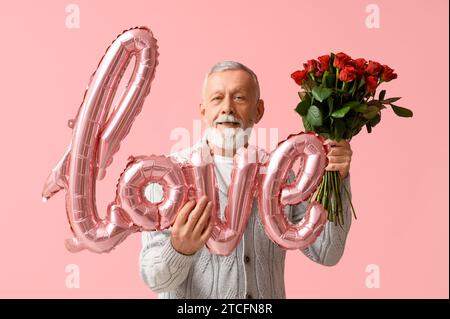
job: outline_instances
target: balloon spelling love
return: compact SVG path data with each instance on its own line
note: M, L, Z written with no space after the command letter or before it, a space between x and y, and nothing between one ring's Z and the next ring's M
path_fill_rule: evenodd
M136 117L140 112L155 74L158 54L156 41L149 29L145 27L136 27L123 32L108 48L91 79L76 117L68 123L73 130L72 140L66 152L47 178L42 194L44 202L63 188L66 193L66 212L74 237L65 241L67 250L75 252L85 249L98 253L110 251L131 234L135 232L167 229L172 225L180 208L190 198L198 199L205 194L213 203L214 230L206 245L213 254L229 255L239 243L246 226L255 195L258 199L259 213L268 237L284 249L301 249L311 245L320 234L326 222L326 212L320 203L310 202L303 220L297 224L290 223L284 212L285 205L294 205L306 200L316 189L320 183L328 163L327 153L321 137L312 133L301 133L290 136L279 144L270 155L251 146L239 149L235 155L228 195L228 199L223 218L221 217L213 162L209 151L193 150L186 162L177 162L171 157L161 155L130 157L125 169L118 181L115 200L108 205L105 219L100 218L97 212L95 197L96 180L102 179L122 141L129 132ZM128 85L114 109L109 111L119 83L133 55L136 57L133 71ZM145 189L151 182L162 185L164 195L160 202L151 202L145 198ZM290 170L299 158L301 163L296 178L291 184L286 182Z

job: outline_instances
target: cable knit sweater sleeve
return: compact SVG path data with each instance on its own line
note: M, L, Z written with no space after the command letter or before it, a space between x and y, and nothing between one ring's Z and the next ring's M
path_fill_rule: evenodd
M190 256L184 255L178 252L172 247L171 240L171 229L160 231L146 231L142 232L142 247L140 255L140 271L141 277L148 287L157 293L165 292L174 290L178 286L187 278L190 268L193 262L194 255ZM145 193L147 198L152 199L156 199L162 196L162 191L155 188L147 187Z
M142 232L142 249L140 255L140 271L141 277L148 287L157 293L165 292L174 290L178 286L186 279L193 261L194 255L190 256L184 255L178 252L172 247L170 237L170 230L162 231Z
M350 203L347 197L347 193L342 185L340 192L343 205L344 215L344 225L342 226L327 221L324 229L321 234L311 246L301 251L310 259L313 261L326 266L333 266L337 264L341 258L344 252L346 240L350 229L352 218ZM289 219L294 223L298 223L303 217L305 215L308 202L304 202L290 207L288 214L290 214ZM343 180L343 182L349 193L351 199L350 174Z

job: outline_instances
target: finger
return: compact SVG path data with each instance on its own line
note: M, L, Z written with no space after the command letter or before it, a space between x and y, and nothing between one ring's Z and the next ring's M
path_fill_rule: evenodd
M343 139L341 140L338 142L337 141L337 145L345 147L349 147L350 145L350 144L347 140Z
M194 228L193 233L193 234L196 238L198 236L204 231L205 227L207 227L209 220L211 216L212 208L212 203L210 202L209 201L206 207Z
M337 146L337 142L333 140L329 139L328 139L324 141L324 145L329 145L331 147L335 146L336 144Z
M338 174L342 177L340 178L346 178L348 176L349 172L349 167L345 167L337 168L333 167L329 168L327 166L326 170L329 171L335 171L340 173Z
M335 156L350 155L350 157L353 153L352 150L341 146L337 146L335 147L330 149L327 155L337 155Z
M188 231L193 231L194 228L197 223L197 222L206 206L208 202L208 198L206 196L202 196L197 203L196 207L193 209L189 215L186 225L188 226Z
M350 142L349 141L345 139L341 139L339 142L335 140L327 139L324 142L325 145L332 145L349 146L350 144Z
M207 227L203 232L200 237L200 241L203 243L206 243L211 236L212 232L214 228L214 224L212 216L211 216Z
M176 225L184 225L186 222L190 213L194 208L196 203L195 200L191 200L187 202L183 205L183 207L179 210L178 214L174 223L174 227Z
M326 170L332 170L336 171L343 168L344 164L340 163L335 163L331 164L328 164L328 167L327 165Z
M329 164L349 163L351 162L351 157L347 156L329 156L331 155L327 156L329 161Z
M349 165L345 164L330 164L332 165L328 165L325 169L327 171L337 171L344 172L348 170L349 170Z

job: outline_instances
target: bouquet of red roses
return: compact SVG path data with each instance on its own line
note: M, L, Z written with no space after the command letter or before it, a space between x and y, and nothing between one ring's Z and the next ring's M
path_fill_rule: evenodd
M293 72L291 76L301 88L299 92L300 101L295 110L302 118L305 130L314 132L328 139L339 141L344 138L349 141L365 126L369 134L381 119L381 111L389 105L396 115L403 117L412 117L412 110L393 104L401 98L399 97L386 98L386 90L380 91L376 99L376 90L381 83L390 81L398 77L392 68L374 61L367 61L363 58L353 59L346 54L340 53L320 56L317 60L310 60L303 64L304 69ZM327 171L320 186L311 198L321 203L328 212L328 220L342 224L343 219L342 202L340 195L341 177L338 171ZM351 203L348 191L343 185L348 198ZM354 215L354 208L351 204Z

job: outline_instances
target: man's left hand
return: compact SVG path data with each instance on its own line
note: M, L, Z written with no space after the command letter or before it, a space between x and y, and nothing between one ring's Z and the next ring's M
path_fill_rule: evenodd
M324 144L329 145L330 149L327 155L329 162L328 166L326 168L327 171L339 171L342 178L346 178L348 176L350 168L351 158L353 153L349 142L345 140L341 140L340 142L332 141L334 140L327 139Z

